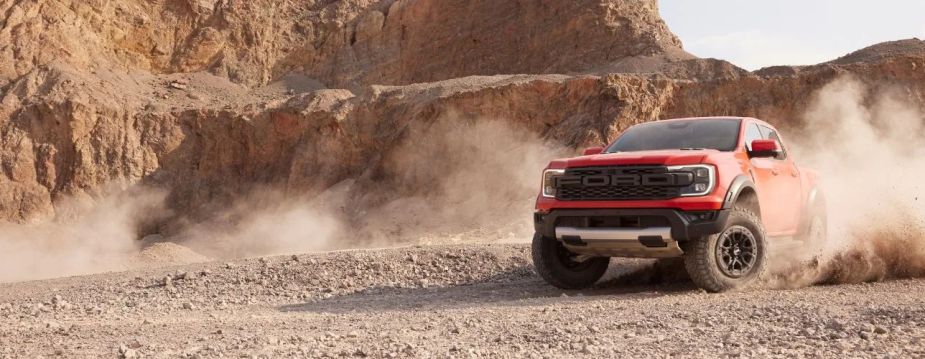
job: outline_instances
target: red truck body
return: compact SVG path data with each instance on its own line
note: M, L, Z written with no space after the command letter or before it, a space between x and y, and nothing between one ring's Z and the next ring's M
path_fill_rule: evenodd
M792 236L798 232L811 193L817 186L817 175L815 171L797 166L792 155L782 159L772 158L750 158L746 148L745 131L749 125L764 126L777 132L773 126L761 120L753 118L743 118L736 149L730 152L714 150L666 150L618 153L601 153L550 161L548 169L561 169L579 167L640 165L663 165L668 166L698 164L710 164L716 166L716 186L711 194L695 197L680 197L662 200L565 201L538 195L535 208L539 212L548 212L554 209L605 208L670 208L685 211L721 210L732 182L737 176L745 174L751 179L757 193L761 219L769 236ZM689 121L709 118L683 118L664 121Z
M702 117L658 121L632 126L605 148L590 148L580 157L552 160L544 171L541 189L536 201L534 219L536 232L533 244L534 261L538 272L549 282L562 288L577 288L589 285L603 274L610 257L684 258L687 270L697 284L711 291L722 291L741 287L759 278L766 265L768 240L777 237L789 237L809 243L823 241L825 236L825 218L824 199L817 188L818 177L815 171L798 166L776 129L765 121L744 117Z

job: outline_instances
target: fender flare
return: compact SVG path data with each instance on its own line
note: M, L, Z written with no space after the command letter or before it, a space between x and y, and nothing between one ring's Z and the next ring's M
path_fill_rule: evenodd
M731 184L730 184L722 206L723 209L732 209L742 191L748 187L757 193L757 191L754 184L748 176L741 174L734 178Z

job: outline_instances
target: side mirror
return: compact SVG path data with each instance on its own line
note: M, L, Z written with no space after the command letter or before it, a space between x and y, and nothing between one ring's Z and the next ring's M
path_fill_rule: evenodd
M776 140L766 139L759 139L751 142L751 149L748 153L750 157L755 157L759 158L764 157L778 157L782 152L781 148L779 144Z
M583 155L594 155L599 154L603 152L603 147L589 147L591 148L586 148L583 153Z

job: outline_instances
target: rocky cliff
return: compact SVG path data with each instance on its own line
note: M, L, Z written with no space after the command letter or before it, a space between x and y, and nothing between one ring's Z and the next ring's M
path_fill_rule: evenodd
M655 0L617 1L497 1L389 0L247 1L233 0L85 1L45 0L29 2L2 0L0 10L0 219L14 223L31 222L62 215L61 200L74 198L92 200L112 189L141 185L166 191L169 215L153 224L153 231L167 232L213 218L246 194L270 188L289 198L308 198L346 186L340 209L355 219L406 198L426 199L435 189L466 184L448 181L443 173L473 173L490 176L517 160L481 166L447 167L446 163L460 163L458 154L489 150L472 162L529 155L498 137L496 141L443 145L448 130L490 140L499 133L519 138L517 143L540 143L551 152L606 142L631 124L663 118L704 115L753 115L785 127L799 129L811 93L839 76L851 75L868 84L901 88L904 96L925 104L925 47L919 39L878 45L828 63L805 67L774 67L750 73L721 60L698 59L688 54L659 17ZM508 200L533 191L533 178L521 187L485 186L487 193ZM502 123L503 127L482 132L470 128L483 123Z
M50 62L64 62L84 71L101 68L135 69L156 74L205 71L248 86L261 86L291 74L304 74L334 88L361 88L371 84L396 85L443 80L472 75L566 73L586 70L630 58L653 60L691 58L659 17L655 0L611 1L559 1L545 0L511 1L366 0L256 1L226 0L107 1L45 0L27 2L5 0L0 9L5 16L0 34L2 58L13 60L0 66L0 84L12 81Z

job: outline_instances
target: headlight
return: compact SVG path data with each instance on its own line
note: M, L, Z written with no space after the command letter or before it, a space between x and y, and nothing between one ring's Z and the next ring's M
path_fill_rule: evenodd
M556 178L565 174L565 170L561 169L546 169L543 174L542 191L542 197L556 197Z
M681 196L701 196L706 195L712 192L715 186L716 178L715 171L715 167L711 165L702 165L671 166L667 168L671 172L689 172L693 177L693 182L689 185L681 188Z

